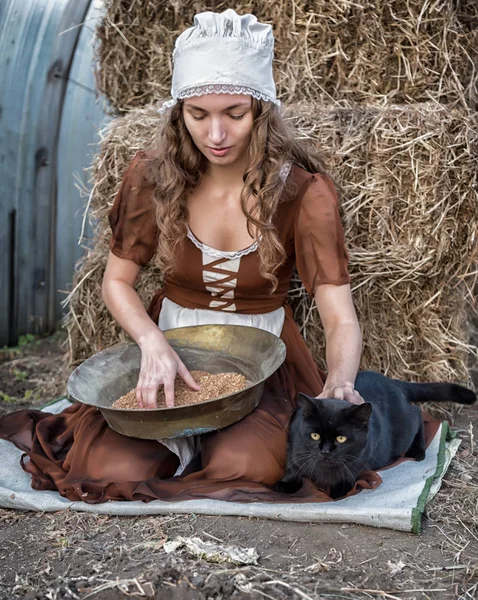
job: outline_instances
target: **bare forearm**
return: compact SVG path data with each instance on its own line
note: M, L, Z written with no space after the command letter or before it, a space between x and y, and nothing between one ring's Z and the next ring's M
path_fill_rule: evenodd
M145 340L152 336L157 337L162 335L156 324L151 320L134 288L126 282L118 280L109 280L103 284L103 298L107 307L114 318L119 324L133 339L137 344L141 346Z
M362 335L358 322L347 322L338 324L326 334L326 358L328 370L327 381L327 388L333 384L340 385L346 382L354 383L359 367L362 348Z
M350 283L339 286L325 284L317 286L315 298L326 336L326 358L328 373L324 388L319 395L320 398L327 398L344 399L355 404L361 404L363 400L358 391L354 389L355 381L360 362L362 347L362 336L351 294Z

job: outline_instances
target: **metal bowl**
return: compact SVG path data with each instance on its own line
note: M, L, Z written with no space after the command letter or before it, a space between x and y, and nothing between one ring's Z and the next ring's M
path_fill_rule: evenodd
M141 354L138 346L133 343L121 343L100 352L83 362L71 375L68 382L67 391L70 398L98 408L112 429L126 436L149 439L189 437L223 428L240 420L252 411L260 401L265 380L276 371L285 359L286 351L285 344L275 335L257 328L233 325L201 325L168 330L163 333L189 370L203 370L214 374L226 372L242 373L251 384L239 392L196 404L169 408L145 409L130 409L112 408L113 402L136 386L139 374Z

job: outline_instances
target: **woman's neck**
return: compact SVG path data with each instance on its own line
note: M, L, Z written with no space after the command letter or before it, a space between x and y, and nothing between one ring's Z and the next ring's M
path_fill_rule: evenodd
M217 187L226 188L235 187L239 184L242 186L244 174L247 167L247 156L243 161L237 161L231 165L223 166L210 163L209 164L205 174L206 178Z

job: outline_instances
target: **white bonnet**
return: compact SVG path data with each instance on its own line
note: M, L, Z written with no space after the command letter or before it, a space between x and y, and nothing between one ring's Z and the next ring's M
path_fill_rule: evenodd
M250 14L240 16L232 9L228 9L222 13L205 12L195 15L193 26L187 29L177 38L173 55L172 100L164 103L159 112L163 112L175 104L179 99L213 93L245 94L280 105L277 99L272 67L274 40L271 25L259 23L256 17Z

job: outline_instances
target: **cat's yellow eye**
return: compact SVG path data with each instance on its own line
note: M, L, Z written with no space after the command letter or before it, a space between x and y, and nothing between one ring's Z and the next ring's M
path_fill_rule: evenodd
M336 439L337 442L340 443L344 443L347 439L347 437L345 436L337 436Z
M312 433L310 434L311 438L315 441L318 441L320 438L320 434L316 433Z

